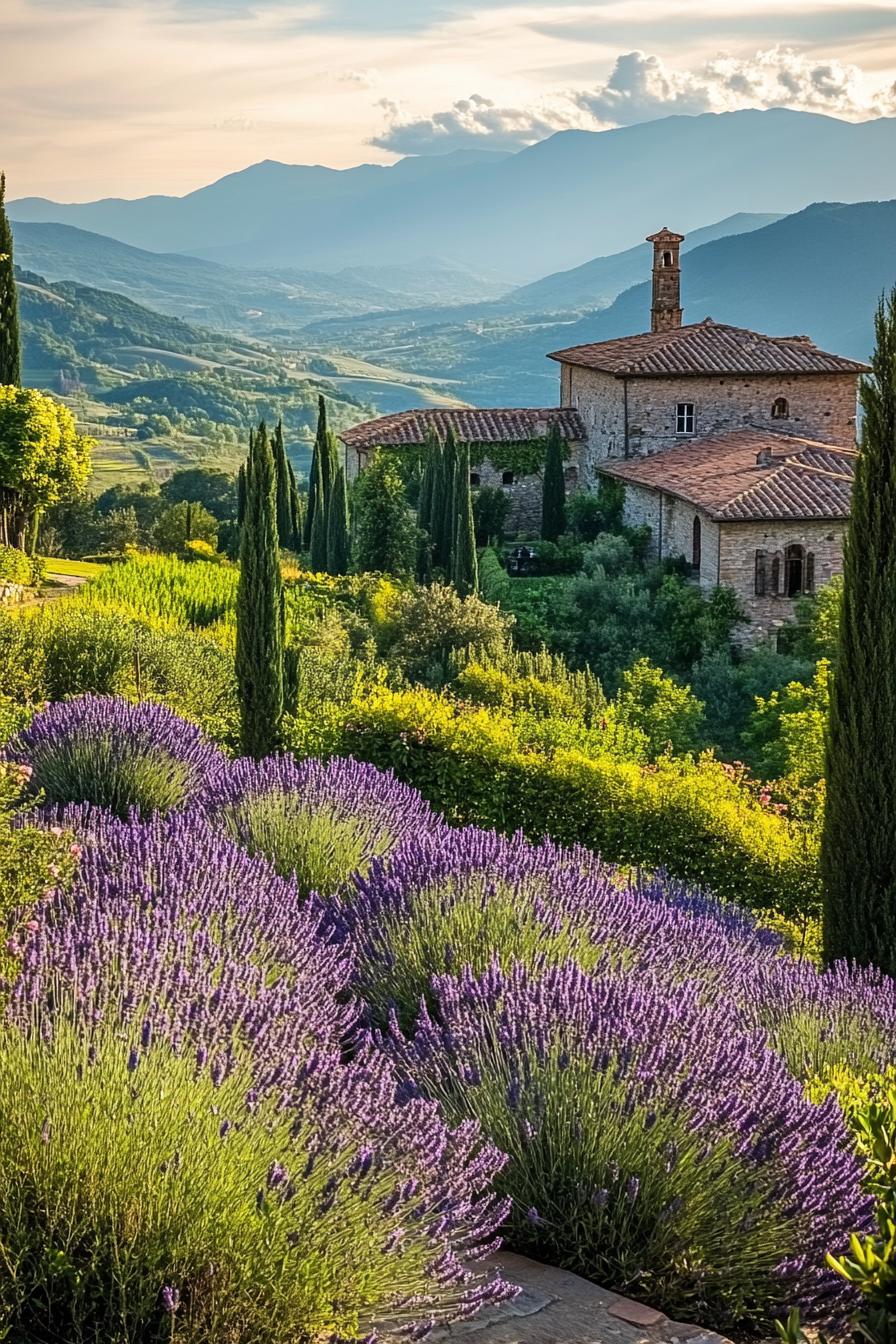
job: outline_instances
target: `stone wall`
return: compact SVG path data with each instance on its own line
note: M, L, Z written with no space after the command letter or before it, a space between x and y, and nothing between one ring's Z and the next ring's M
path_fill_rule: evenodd
M13 605L24 601L29 591L24 585L17 584L6 581L0 581L0 606Z
M851 374L789 376L658 378L623 379L598 371L564 365L561 378L562 402L579 410L589 435L582 456L582 485L593 488L599 463L608 458L652 454L677 445L691 437L706 437L754 426L851 447L856 437L856 376ZM678 402L692 402L695 407L695 433L691 436L676 433L676 410ZM788 400L788 418L772 418L772 405L780 396Z
M502 489L512 503L504 529L509 537L538 538L541 528L543 485L541 472L516 476L511 481L505 481L505 469L496 467L487 459L471 463L471 481L474 490L483 487ZM567 496L577 488L583 444L570 443L570 458L565 465L565 479ZM345 447L346 475L352 480L366 467L368 455L366 451Z
M694 519L699 517L701 534L700 569L693 577L705 589L711 589L719 583L719 525L709 514L673 496L626 482L623 518L625 525L634 527L644 525L651 527L651 537L648 553L653 559L683 557L690 563L693 553Z
M796 599L772 594L757 597L755 589L756 551L763 550L770 556L777 552L783 554L787 546L798 543L814 555L814 590L818 591L836 575L842 573L844 521L804 521L757 523L723 523L721 530L720 559L720 582L734 590L750 619L750 626L740 628L738 640L745 644L754 644L766 638L775 637L780 628L794 619Z

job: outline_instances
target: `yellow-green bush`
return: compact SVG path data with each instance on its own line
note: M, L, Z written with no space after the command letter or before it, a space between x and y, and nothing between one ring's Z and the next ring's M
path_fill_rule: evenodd
M549 835L564 844L584 844L612 861L668 870L673 875L759 909L774 909L793 915L815 910L818 900L816 840L811 833L754 800L725 767L708 756L696 762L665 759L653 767L561 748L550 754L525 748L514 720L482 708L465 708L423 689L397 691L379 687L354 701L348 709L340 749L396 773L423 793L452 823L466 822L510 832L520 829L533 838Z

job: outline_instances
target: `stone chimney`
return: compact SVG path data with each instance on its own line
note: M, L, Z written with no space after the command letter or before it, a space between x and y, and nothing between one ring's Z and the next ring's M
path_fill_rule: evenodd
M652 282L651 331L656 332L672 330L682 326L682 311L680 295L680 266L679 251L685 236L672 232L665 227L657 233L648 237L646 241L652 243L654 248Z

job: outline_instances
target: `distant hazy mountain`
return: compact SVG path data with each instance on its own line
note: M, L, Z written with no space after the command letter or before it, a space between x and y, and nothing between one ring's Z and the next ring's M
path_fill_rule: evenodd
M830 194L833 185L846 202L896 196L896 118L854 124L810 113L773 109L669 118L603 132L567 131L512 155L465 154L403 160L389 168L366 165L344 171L263 162L185 196L61 206L41 199L19 200L9 206L13 220L65 222L153 250L185 252L252 269L282 266L335 270L357 266L404 264L407 258L434 255L475 270L496 272L517 284L627 248L664 223L686 233L712 219L744 212L790 213Z
M515 289L503 299L504 306L534 312L584 311L606 306L624 290L643 279L645 263L645 249L642 242L635 246L610 256L601 257L569 270L560 271L525 286ZM766 226L782 216L773 213L757 214L738 213L719 222L689 233L681 249L682 256L705 243L730 235L747 233Z
M697 322L707 317L775 335L809 334L822 348L865 360L873 343L873 315L880 294L896 284L896 200L850 204L818 203L762 228L709 242L693 249L682 261L684 322ZM458 396L479 405L551 405L558 397L558 368L544 357L552 350L649 330L651 248L641 246L643 282L624 291L609 307L560 323L526 315L487 326L479 321L435 324L421 329L408 323L405 329L376 330L359 351L374 359L380 339L396 351L395 360L425 376L455 379ZM334 335L343 346L353 340L345 324L334 323ZM325 324L308 333L325 345ZM359 338L370 320L357 319Z
M13 225L16 262L52 280L68 280L113 290L168 314L214 326L263 336L292 335L306 322L318 318L414 306L423 303L456 303L500 293L506 286L481 275L453 268L436 259L382 268L356 268L335 274L294 270L267 273L233 268L181 254L153 252L66 224L17 222Z

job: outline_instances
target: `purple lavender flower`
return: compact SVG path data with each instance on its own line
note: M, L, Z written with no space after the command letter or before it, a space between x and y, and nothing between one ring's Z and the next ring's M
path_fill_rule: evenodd
M165 1285L162 1289L160 1295L160 1303L163 1311L167 1314L173 1315L179 1309L180 1303L180 1292L176 1287L169 1285Z
M573 963L534 971L516 963L505 971L496 960L482 973L435 977L433 1013L422 1007L414 1038L406 1039L395 1022L383 1042L406 1078L443 1104L454 1122L475 1118L511 1158L502 1186L514 1200L514 1243L622 1291L636 1287L669 1311L688 1309L718 1326L763 1325L793 1302L820 1316L848 1305L849 1291L825 1265L825 1252L847 1245L849 1232L869 1228L870 1204L860 1188L861 1171L835 1100L816 1105L804 1100L801 1086L758 1031L745 1029L737 1007L721 998L708 1003L700 980L673 985L641 969L589 975ZM514 1107L508 1103L510 1083L524 1080ZM524 1213L535 1204L550 1235ZM480 1076L476 1087L463 1081L474 1068ZM607 1190L615 1187L624 1197L608 1201Z
M133 807L146 814L180 807L222 772L227 758L193 726L161 705L144 701L136 705L117 697L87 695L74 700L47 706L3 751L6 759L26 762L33 769L28 788L52 804L91 803L107 808L124 818Z
M434 833L440 823L419 794L389 774L350 758L322 762L312 759L297 762L290 756L280 755L257 762L247 758L237 760L208 783L202 802L207 813L251 853L265 853L282 875L295 875L302 891L330 892L342 889L355 872L364 872L375 857L388 853L408 835Z

